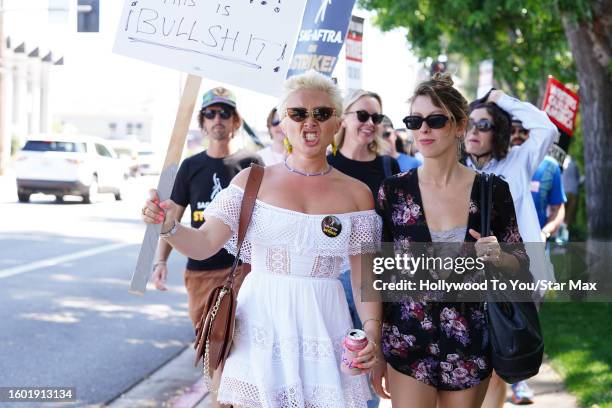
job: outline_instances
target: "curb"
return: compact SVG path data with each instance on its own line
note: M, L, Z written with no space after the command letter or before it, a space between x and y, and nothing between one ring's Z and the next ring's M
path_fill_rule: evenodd
M194 352L190 344L157 370L107 405L111 408L157 407L192 408L202 401L206 395L201 379L201 367L193 367Z

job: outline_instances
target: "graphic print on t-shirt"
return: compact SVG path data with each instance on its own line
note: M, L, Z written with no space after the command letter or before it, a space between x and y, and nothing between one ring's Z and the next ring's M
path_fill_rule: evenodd
M197 210L192 211L193 222L204 222L203 211L207 208L210 203L215 197L223 188L221 184L221 181L216 172L212 174L213 187L211 192L209 201L201 202L203 201L197 201L196 206Z

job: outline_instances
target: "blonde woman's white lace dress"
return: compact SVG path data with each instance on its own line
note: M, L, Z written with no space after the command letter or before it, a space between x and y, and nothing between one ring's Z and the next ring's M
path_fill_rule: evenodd
M241 260L251 263L252 271L245 279L238 296L234 343L225 365L218 393L218 400L222 403L248 407L278 407L339 408L364 407L371 396L367 384L367 375L349 376L340 371L341 339L352 325L343 288L337 277L343 270L347 256L361 253L380 241L381 220L374 210L339 214L310 215L281 208L257 200L252 219L241 252ZM216 196L204 212L204 218L215 217L227 224L236 234L243 191L239 186L231 185ZM322 228L322 220L329 215L334 215L341 224L340 233L335 237L326 236ZM236 253L236 235L225 246L230 253Z

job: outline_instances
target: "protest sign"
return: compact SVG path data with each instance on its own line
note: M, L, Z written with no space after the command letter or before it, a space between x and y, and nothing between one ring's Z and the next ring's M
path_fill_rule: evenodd
M301 22L306 0L271 0L267 1L245 0L223 0L215 1L193 0L126 0L114 45L115 53L176 69L192 74L272 95L280 95L297 37L297 28Z
M312 69L331 77L341 49L345 39L353 7L355 0L309 0L305 9L298 40L289 71L288 76L298 75Z
M345 44L346 44L345 52L346 58L346 87L350 94L351 91L359 89L362 87L362 60L363 56L362 52L363 32L364 19L356 16L351 16L351 19Z
M546 112L552 121L564 132L571 136L573 134L579 103L579 96L567 88L561 83L553 77L549 76L546 89L542 110Z

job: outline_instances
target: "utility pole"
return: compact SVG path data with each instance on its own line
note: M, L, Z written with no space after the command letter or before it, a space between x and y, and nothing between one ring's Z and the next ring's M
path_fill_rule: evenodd
M5 38L4 40L3 25L4 9L3 0L0 0L0 176L3 175L7 164L4 160L5 153L5 149L11 149L10 142L8 146L5 145L5 122L6 118L4 117L5 105L4 95L6 64L3 58L4 56Z

